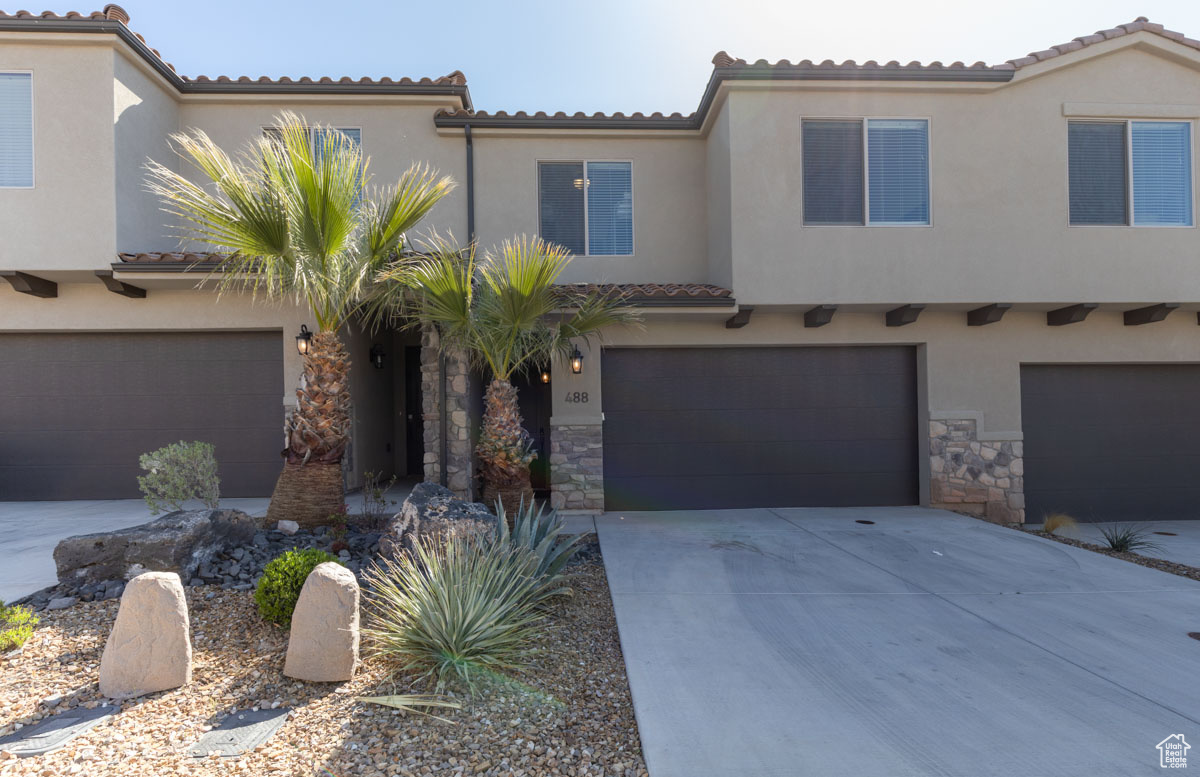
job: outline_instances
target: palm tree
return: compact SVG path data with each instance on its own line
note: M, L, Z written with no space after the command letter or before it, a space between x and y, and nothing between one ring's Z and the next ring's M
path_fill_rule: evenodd
M535 457L531 437L523 427L513 377L543 368L556 357L566 361L579 340L592 341L608 326L637 321L637 316L616 297L556 284L572 257L565 249L536 238L509 240L477 262L475 244L461 250L450 242L435 236L426 243L419 258L396 261L380 277L389 293L379 298L381 305L417 324L435 326L440 333L439 346L445 351L462 351L473 367L491 377L485 396L482 431L476 449L484 485L484 500L492 505L499 498L511 514L523 499L527 504L531 501L530 463Z
M181 239L200 240L227 257L211 277L221 290L241 290L269 300L291 300L308 307L318 326L307 351L295 410L286 419L285 463L268 510L268 521L289 518L307 526L319 525L344 503L341 460L350 440L349 356L336 332L364 309L375 292L377 275L406 248L406 235L453 187L453 181L424 166L413 165L394 185L369 187L368 160L349 137L331 127L310 125L290 111L277 118L278 129L256 139L237 157L230 156L199 129L171 136L175 152L199 171L206 186L151 160L148 187L185 226Z

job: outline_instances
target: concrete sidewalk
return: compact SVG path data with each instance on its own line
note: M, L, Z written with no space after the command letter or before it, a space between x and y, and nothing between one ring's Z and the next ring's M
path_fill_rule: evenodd
M950 513L919 508L866 508L608 514L596 519L650 777L749 777L789 775L1032 777L1159 774L1157 743L1177 732L1200 741L1200 644L1186 635L1200 628L1200 583Z

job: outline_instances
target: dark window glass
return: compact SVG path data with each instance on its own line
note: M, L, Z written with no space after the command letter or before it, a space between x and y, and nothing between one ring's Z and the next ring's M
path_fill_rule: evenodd
M582 162L541 162L539 167L540 226L539 233L543 240L560 245L575 254L585 254L584 177Z
M1069 201L1070 223L1074 225L1122 225L1128 222L1126 163L1126 124L1122 122L1068 122L1069 138Z
M863 151L862 122L858 120L803 120L802 125L802 140L804 223L814 225L863 224Z

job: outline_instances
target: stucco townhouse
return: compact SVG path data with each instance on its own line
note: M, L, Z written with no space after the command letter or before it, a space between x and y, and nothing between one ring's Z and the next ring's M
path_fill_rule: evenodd
M1200 246L1195 223L1194 137L1200 113L1200 43L1142 19L1000 64L749 62L719 52L696 111L689 115L492 114L474 110L464 76L366 80L182 77L130 28L127 13L113 4L92 15L0 14L0 277L0 457L0 499L132 497L137 454L178 438L214 441L229 495L267 495L278 472L281 422L300 368L293 337L306 322L303 311L197 288L213 257L180 251L143 181L147 158L174 164L168 135L196 126L230 149L263 132L287 108L344 131L360 144L380 180L394 179L414 161L428 162L460 183L427 224L488 245L515 234L540 234L575 253L567 281L616 288L643 313L643 327L610 332L605 343L526 381L522 409L542 455L535 476L557 505L572 510L925 504L969 511L996 521L1039 520L1044 511L1065 510L1082 519L1192 518L1200 501ZM471 439L482 383L456 359L439 360L431 332L352 330L354 442L346 469L352 486L368 471L426 476L466 493L471 487Z

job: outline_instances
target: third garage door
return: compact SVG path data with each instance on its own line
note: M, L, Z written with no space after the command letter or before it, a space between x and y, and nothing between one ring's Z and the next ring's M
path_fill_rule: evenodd
M844 347L677 348L607 349L603 353L604 467L606 509L695 509L745 507L905 505L918 502L915 351L906 345Z

